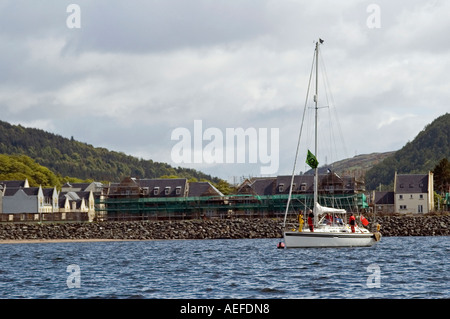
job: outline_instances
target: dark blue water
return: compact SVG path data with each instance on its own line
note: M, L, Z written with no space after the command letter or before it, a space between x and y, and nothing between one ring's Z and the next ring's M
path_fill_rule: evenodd
M304 249L294 249L282 250L276 249L277 239L152 241L16 244L0 244L0 298L222 298L405 298L450 298L450 242L449 237L386 237L372 248ZM68 265L77 265L79 272L67 272Z

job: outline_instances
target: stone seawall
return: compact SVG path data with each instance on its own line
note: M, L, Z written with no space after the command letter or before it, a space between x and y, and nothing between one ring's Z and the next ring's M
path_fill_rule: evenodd
M280 238L282 233L281 220L269 219L218 219L214 220L189 220L167 221L134 221L89 223L9 224L0 224L0 240L15 240L60 239L68 240L93 239L136 240L169 239L230 239L253 238ZM381 232L383 236L450 236L450 214L440 216L391 216L377 217L376 222L381 225Z
M422 216L389 216L377 217L376 222L380 224L381 228L380 231L383 236L450 236L450 215L441 215L437 216L429 215L424 215Z

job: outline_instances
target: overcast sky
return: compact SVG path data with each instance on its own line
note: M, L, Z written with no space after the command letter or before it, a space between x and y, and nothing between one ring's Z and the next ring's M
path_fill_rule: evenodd
M450 40L450 1L355 1L220 0L38 1L0 0L0 120L38 128L100 147L177 166L190 167L232 181L234 176L262 175L263 162L261 144L280 161L273 175L291 173L307 89L315 42L319 37L325 40L321 49L325 70L321 71L321 77L326 75L329 90L319 89L319 105L328 107L319 110L322 136L319 145L329 144L336 150L328 152L320 146L318 160L321 164L360 154L398 150L434 119L450 110ZM224 163L207 163L206 156L197 163L178 163L172 154L174 149L185 138L170 139L177 128L191 133L193 154L214 141L214 146L224 145L215 155L223 153ZM254 164L247 155L243 164L227 160L226 130L238 128L251 129L258 134L244 144L258 155ZM210 127L214 136L195 149L194 138L202 138L193 127L196 120L202 124L201 134ZM309 169L304 162L309 145L306 140L300 151L298 172ZM275 132L274 143L265 142L263 134ZM71 3L77 4L80 11L68 8Z

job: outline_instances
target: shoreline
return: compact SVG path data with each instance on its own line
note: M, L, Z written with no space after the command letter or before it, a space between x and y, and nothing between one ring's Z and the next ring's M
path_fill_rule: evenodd
M152 241L150 240L143 240L123 239L8 239L4 240L0 240L0 245L5 244L26 244L49 243L73 243L77 242L81 243L96 242L107 242L130 241Z
M223 239L282 238L282 219L262 218L260 219L216 219L198 220L118 221L71 223L59 223L37 224L24 223L10 224L0 224L0 244L33 243L97 242L125 241L160 240ZM423 215L419 216L379 216L368 227L369 231L378 223L381 227L380 233L385 237L406 236L450 236L450 215ZM297 224L295 220L288 220L295 226Z
M203 240L201 239L18 239L16 240L0 240L0 245L32 244L41 244L64 243L87 243L110 242L133 242L137 241L141 242L146 241L150 242L154 241L177 240L183 240L187 241L192 240ZM442 235L436 236L431 235L427 236L384 236L387 237L433 237L450 236L448 235ZM255 239L282 239L281 237L279 238L252 238ZM211 240L217 240L221 238L204 238ZM247 238L234 238L238 240L241 239L249 239ZM226 238L229 240L233 240L235 239Z

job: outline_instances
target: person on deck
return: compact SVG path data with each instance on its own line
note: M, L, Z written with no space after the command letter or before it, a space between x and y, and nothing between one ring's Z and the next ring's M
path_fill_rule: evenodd
M356 220L353 214L351 213L349 220L349 225L350 223L352 233L355 233L355 230Z
M308 221L308 225L311 232L314 232L314 216L311 210L310 210L307 221Z
M300 210L298 216L299 224L298 231L301 232L303 231L303 226L304 222L303 215L303 211Z

